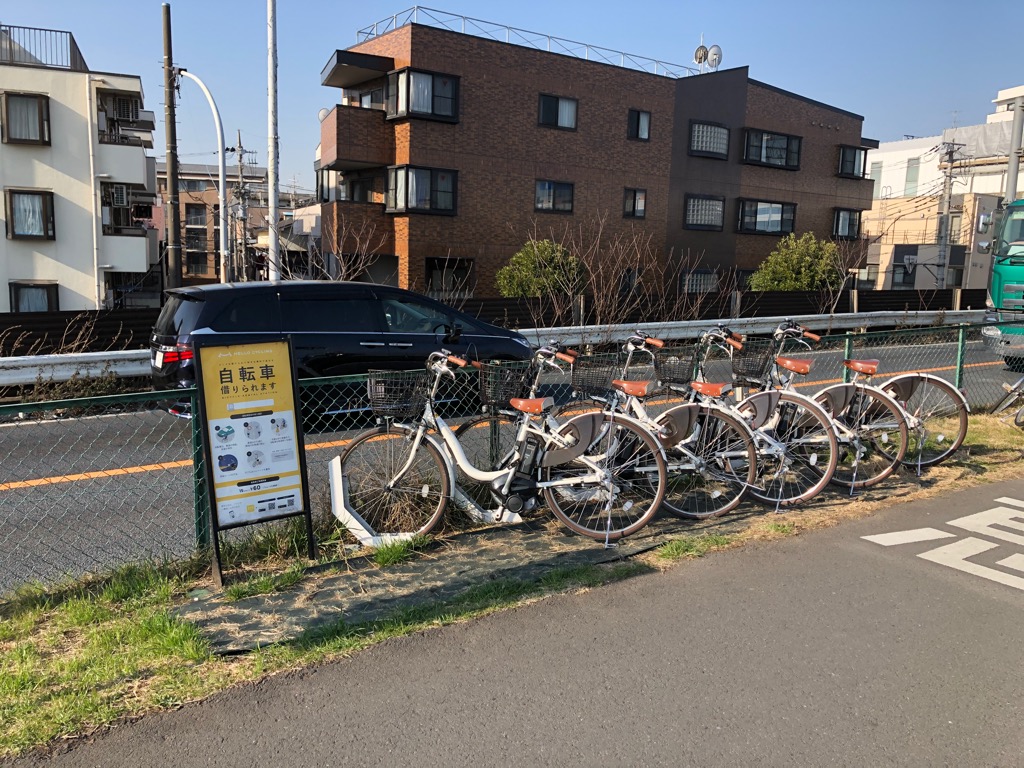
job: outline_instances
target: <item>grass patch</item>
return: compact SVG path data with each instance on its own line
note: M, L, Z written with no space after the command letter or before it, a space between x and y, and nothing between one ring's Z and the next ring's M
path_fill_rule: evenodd
M401 563L410 560L414 554L427 548L430 542L429 536L416 536L409 540L395 541L385 544L374 551L373 560L380 567L385 567Z
M706 534L686 536L668 541L656 550L657 557L663 560L671 561L701 557L708 552L726 548L732 545L736 539L735 535L710 534Z
M247 580L230 584L224 588L224 596L229 601L236 601L259 595L272 593L285 590L293 586L302 580L305 570L302 562L296 562L280 573L264 573L251 577Z
M796 526L792 523L769 522L765 526L765 528L768 533L782 537L791 535L796 532Z

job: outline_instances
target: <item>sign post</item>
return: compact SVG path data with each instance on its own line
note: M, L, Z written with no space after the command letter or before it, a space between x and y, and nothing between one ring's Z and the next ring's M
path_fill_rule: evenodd
M219 533L223 530L300 515L306 517L308 556L313 559L315 552L297 381L292 360L291 340L277 338L261 342L223 344L217 336L195 335L195 342L200 418L210 502L214 581L219 588L223 583Z

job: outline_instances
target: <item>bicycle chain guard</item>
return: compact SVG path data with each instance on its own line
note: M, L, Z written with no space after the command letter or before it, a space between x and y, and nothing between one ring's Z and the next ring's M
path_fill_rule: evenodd
M599 412L582 414L571 419L559 430L559 435L574 438L575 442L571 445L564 448L555 448L547 450L542 457L539 466L546 468L557 466L571 462L584 454L599 437L601 426L604 420L604 413Z

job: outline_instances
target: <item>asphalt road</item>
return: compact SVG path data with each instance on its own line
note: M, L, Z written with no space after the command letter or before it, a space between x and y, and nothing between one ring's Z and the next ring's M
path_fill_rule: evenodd
M863 520L784 540L734 550L578 595L561 596L499 615L384 643L354 658L242 687L195 705L121 726L46 763L61 766L134 765L359 765L473 766L490 765L780 765L955 765L1018 766L1024 764L1021 638L1024 617L1024 480L964 491L954 497L902 505Z

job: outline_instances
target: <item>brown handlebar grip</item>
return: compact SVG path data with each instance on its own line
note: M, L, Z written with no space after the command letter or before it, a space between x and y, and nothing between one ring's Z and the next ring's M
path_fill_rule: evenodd
M448 362L458 366L463 367L467 365L467 360L463 358L453 355L449 355L447 359Z
M564 353L566 354L575 360L579 355L579 351L572 349L567 348Z
M474 360L469 362L470 365L475 368L478 369L482 368L482 364L480 361Z
M660 349L665 346L665 341L657 338L651 337L647 337L645 340L647 344L653 347Z
M570 354L561 352L558 352L554 355L557 359L567 363L572 364L575 362L575 356Z
M727 344L733 348L738 351L743 349L743 344L740 342L732 338L725 339Z
M730 337L735 340L741 342L742 340L742 335L738 333L730 331Z
M817 342L821 340L821 336L814 333L806 329L802 329L803 331L803 336L812 340L813 341Z

